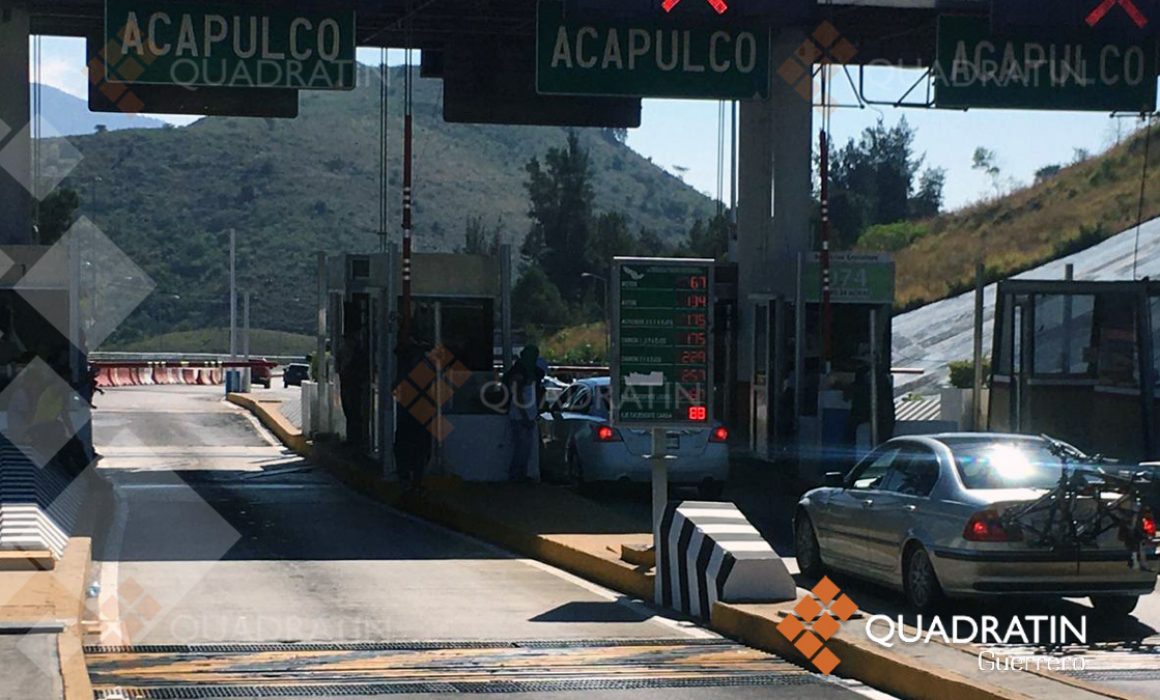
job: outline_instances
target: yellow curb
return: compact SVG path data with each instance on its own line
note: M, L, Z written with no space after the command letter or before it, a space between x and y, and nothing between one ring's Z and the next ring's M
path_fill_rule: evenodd
M238 393L229 393L226 398L230 402L252 412L267 429L271 430L285 446L304 457L310 456L310 445L300 430L280 412L281 400L260 400L248 394Z
M93 700L94 694L83 648L82 637L83 633L79 625L69 625L58 637L58 652L61 668L64 700Z
M892 695L917 700L1027 700L1024 694L983 684L952 672L918 667L912 658L892 653L885 648L836 635L825 644L841 661L836 670L837 675L851 678ZM711 627L718 632L754 647L773 653L811 668L809 661L776 629L776 613L780 608L791 609L794 602L776 605L745 606L716 602L711 613Z

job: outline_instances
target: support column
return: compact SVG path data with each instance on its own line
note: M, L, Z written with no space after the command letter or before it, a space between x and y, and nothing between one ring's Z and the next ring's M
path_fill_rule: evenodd
M29 53L30 26L28 9L22 4L0 1L0 245L23 244L32 243L32 198L30 192L32 168L30 114Z
M807 76L799 85L791 85L780 77L777 69L805 41L806 35L801 29L781 30L774 36L771 54L771 85L768 99L741 101L739 136L739 181L737 262L739 267L737 397L739 426L748 426L749 399L754 370L754 312L751 294L780 295L787 299L794 298L797 254L811 250L812 174L812 147L815 140L812 127L812 87ZM769 400L776 400L781 387L769 387Z

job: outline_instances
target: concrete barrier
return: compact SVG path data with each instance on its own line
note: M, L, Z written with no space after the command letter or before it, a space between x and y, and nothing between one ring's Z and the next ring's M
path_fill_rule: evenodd
M769 603L795 600L796 585L783 561L732 503L687 501L670 503L662 520L656 584L656 599L663 605L701 619L708 619L716 602L747 603Z

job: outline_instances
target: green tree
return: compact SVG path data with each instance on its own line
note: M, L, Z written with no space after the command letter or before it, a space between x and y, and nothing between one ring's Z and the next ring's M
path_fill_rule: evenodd
M67 188L60 188L51 193L42 200L39 206L37 225L38 234L36 238L40 245L51 245L57 242L67 231L71 226L74 220L76 211L79 207L79 197L75 191Z
M465 244L459 248L459 252L467 254L498 255L503 239L504 225L502 219L497 219L495 226L490 228L483 224L483 216L469 216L465 223Z
M627 219L618 212L604 212L597 217L590 248L592 261L597 271L607 269L614 257L633 255L638 251L638 241L630 230Z
M513 320L519 325L531 325L556 330L566 325L569 319L569 308L557 287L539 267L533 264L527 267L513 288L512 294L513 302Z
M691 257L695 257L722 260L726 257L728 250L730 223L728 213L722 212L709 219L707 224L699 219L695 221L689 232L687 242L681 252Z
M998 164L997 156L994 151L981 146L976 148L972 158L972 169L983 172L989 179L997 197L1002 195L1002 189L1001 170Z
M525 165L528 176L526 186L530 201L529 215L532 225L522 251L529 260L539 265L566 301L577 301L580 295L580 273L591 271L590 240L593 223L593 193L591 164L588 151L581 147L578 135L570 131L565 148L550 148L542 163L535 157Z
M865 129L857 142L852 138L842 147L832 147L830 154L830 215L834 245L839 248L850 248L868 227L878 224L888 224L907 219L932 217L941 207L946 174L940 169L927 169L918 176L925 157L914 153L915 131L903 117L894 127L887 127L881 118L873 127Z

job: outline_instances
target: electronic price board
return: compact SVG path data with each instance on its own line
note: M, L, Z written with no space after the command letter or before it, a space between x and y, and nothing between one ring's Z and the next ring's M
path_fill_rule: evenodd
M612 270L612 423L621 426L646 428L708 426L712 424L714 265L713 260L656 258L615 258Z

